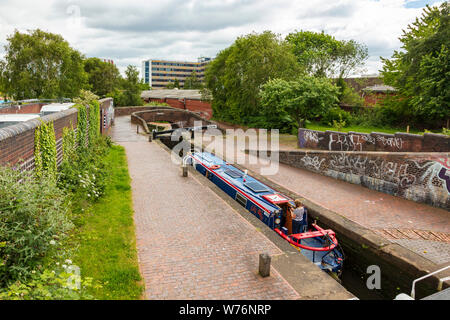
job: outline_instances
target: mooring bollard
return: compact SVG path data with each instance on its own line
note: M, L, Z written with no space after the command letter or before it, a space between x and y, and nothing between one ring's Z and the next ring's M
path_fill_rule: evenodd
M188 167L184 164L183 163L182 168L183 177L188 177Z
M149 136L149 137L148 141L151 142L152 142L152 132Z
M139 125L136 126L137 130L137 134L139 134Z
M268 254L264 253L265 254L260 254L259 259L259 273L262 277L266 277L270 276L270 270L271 258Z

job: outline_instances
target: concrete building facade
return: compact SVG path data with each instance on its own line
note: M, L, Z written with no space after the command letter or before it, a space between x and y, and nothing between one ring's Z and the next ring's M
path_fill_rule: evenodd
M150 59L142 62L142 76L144 83L149 84L151 88L159 89L164 88L170 83L178 80L182 88L186 80L195 71L199 81L203 82L206 66L211 60L211 58L204 57L200 57L197 62L174 61Z

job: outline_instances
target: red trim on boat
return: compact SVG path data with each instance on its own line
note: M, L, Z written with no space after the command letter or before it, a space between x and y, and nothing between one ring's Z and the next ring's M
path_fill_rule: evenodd
M289 236L286 235L281 231L277 228L274 229L280 236L293 245L307 250L314 251L329 251L334 249L338 244L335 234L332 230L325 230L315 224L312 225L317 229L317 231L309 232L302 233ZM327 247L320 247L322 248L306 246L292 240L291 236L292 237L300 239L304 239L327 235L328 234L333 242L333 244Z

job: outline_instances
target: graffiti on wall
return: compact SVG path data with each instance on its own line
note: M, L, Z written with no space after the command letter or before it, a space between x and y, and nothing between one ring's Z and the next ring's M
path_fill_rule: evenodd
M399 151L403 148L404 142L402 138L392 137L378 136L374 136L363 134L344 134L332 133L329 137L329 141L328 150L333 151L363 151L365 145L375 145L377 141L384 146L387 147L393 148Z
M367 187L416 201L424 202L443 207L449 206L450 198L450 160L448 157L440 158L435 157L431 158L411 159L375 156L372 154L353 154L349 152L343 152L341 153L317 154L306 154L300 157L298 163L301 167L333 177L354 183L359 183Z
M363 151L363 144L375 144L375 138L369 135L349 134L338 134L334 133L330 135L329 139L329 144L328 148L331 152L333 150L344 151Z
M319 159L319 156L311 157L308 155L307 155L300 159L305 167L313 169L317 171L320 171L320 168L322 164L326 159Z

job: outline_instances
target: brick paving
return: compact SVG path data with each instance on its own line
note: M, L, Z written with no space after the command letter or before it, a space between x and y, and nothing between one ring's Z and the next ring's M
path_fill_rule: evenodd
M438 264L450 261L450 252L449 247L443 244L450 244L450 212L442 209L404 199L369 189L356 184L352 184L306 170L293 167L280 163L278 173L267 178L303 197L343 216L359 224L376 232L391 241L396 242L409 249L423 256L424 247L429 246L429 252L437 251L435 255L424 255ZM262 167L267 167L267 161L253 158L249 155L245 155L246 163L242 165L258 173ZM233 154L237 155L236 150L229 149L226 154ZM417 241L423 240L418 247ZM220 150L216 150L217 154L221 154ZM439 255L439 249L444 251ZM254 165L251 160L258 163Z
M136 135L136 127L130 123L129 117L118 117L112 131L112 139L126 148L129 170L131 176L139 261L146 288L146 298L151 299L299 299L299 294L272 268L271 277L261 278L257 273L259 254L265 252L274 255L281 254L280 250L262 234L236 212L211 190L200 183L196 177L182 178L179 167L171 162L170 154L155 143L148 143L146 136Z

